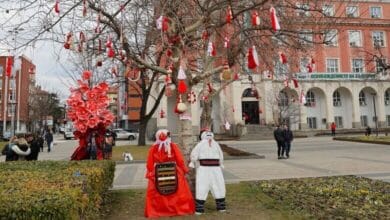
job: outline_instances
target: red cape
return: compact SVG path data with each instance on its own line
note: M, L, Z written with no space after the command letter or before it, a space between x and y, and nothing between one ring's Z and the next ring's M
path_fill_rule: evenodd
M188 171L183 159L183 157L177 145L171 142L171 157L168 156L164 149L158 150L158 145L152 145L149 151L147 162L147 169L146 178L148 178L148 183L145 207L145 217L161 217L166 216L189 215L193 214L195 211L195 206L193 197L188 184L186 180L185 175ZM155 174L154 167L156 163L162 163L164 162L176 162L177 167L178 187L177 191L175 193L168 195L161 195L157 190L155 186Z

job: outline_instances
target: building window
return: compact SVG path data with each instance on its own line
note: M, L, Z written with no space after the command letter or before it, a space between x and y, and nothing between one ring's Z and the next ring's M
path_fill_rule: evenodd
M385 92L385 96L384 99L386 107L388 105L390 105L390 90L386 90Z
M350 47L360 47L362 46L361 41L361 33L360 31L352 30L353 31L349 31L349 41Z
M364 92L362 90L359 94L359 102L360 106L366 106L367 105L366 101L366 97Z
M9 105L7 109L8 116L12 116L15 111L14 112L15 108L15 105L11 104L13 105Z
M322 8L322 11L325 16L330 17L334 16L335 12L334 7L334 5L324 4Z
M371 18L381 18L382 16L382 11L381 7L373 6L374 7L370 7L370 14Z
M335 123L337 128L343 128L343 121L341 116L335 116L334 119Z
M316 117L308 117L307 120L308 127L311 129L317 129L317 122Z
M9 102L11 102L15 101L14 98L13 93L11 90L9 93Z
M298 16L303 16L307 17L310 16L310 5L307 3L296 3L296 7L297 9L296 11Z
M281 91L279 94L279 100L278 105L282 107L287 107L289 103L288 96L286 92L285 91Z
M339 91L335 91L333 94L333 106L338 107L336 106L341 106L341 97Z
M283 74L287 74L289 71L289 65L287 64L283 64L278 58L275 62L275 64L274 68L275 74L281 75Z
M362 73L364 71L363 68L364 64L363 59L352 59L352 72L357 73Z
M361 115L360 118L361 122L361 126L363 127L367 127L368 126L368 122L367 115Z
M376 73L384 73L385 71L385 66L387 65L386 63L386 59L384 58L377 58L375 64L376 62Z
M302 44L311 44L313 41L313 37L312 30L303 30L299 33L298 38L299 36L299 42Z
M326 64L327 72L330 73L334 73L339 72L338 63L338 59L328 59L326 60Z
M384 32L380 31L373 31L372 33L373 45L377 47L385 47L385 37Z
M388 115L386 116L387 122L387 126L390 127L390 115Z
M310 63L310 59L306 57L304 57L300 59L300 72L305 73L309 72L308 71L308 66Z
M358 6L347 6L346 9L346 16L349 17L353 17L355 18L359 16L359 13Z
M314 93L310 90L309 90L306 95L306 104L307 106L311 106L314 107L316 102Z
M324 40L325 44L329 46L337 46L338 44L338 34L337 30L333 30L335 29L331 30L327 30L325 31Z

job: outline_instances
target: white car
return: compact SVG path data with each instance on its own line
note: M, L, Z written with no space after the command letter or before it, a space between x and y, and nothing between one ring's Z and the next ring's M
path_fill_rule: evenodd
M123 139L134 140L138 137L138 133L133 132L129 132L123 129L117 128L119 129L113 129L113 133L114 131L116 135L116 139Z
M66 128L64 132L64 139L68 140L72 138L74 138L74 136L73 129Z

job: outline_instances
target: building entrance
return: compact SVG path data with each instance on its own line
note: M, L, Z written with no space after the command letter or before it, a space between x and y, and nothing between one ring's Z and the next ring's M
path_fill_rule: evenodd
M243 101L242 104L242 117L244 118L245 122L245 124L259 124L260 120L259 115L259 105L258 101Z

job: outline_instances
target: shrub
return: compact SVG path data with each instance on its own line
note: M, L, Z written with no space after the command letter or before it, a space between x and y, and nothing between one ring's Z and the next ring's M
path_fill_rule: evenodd
M115 170L115 163L110 161L81 161L77 162L55 161L42 161L30 162L25 161L21 162L14 162L0 163L0 219L88 219L96 217L98 213L100 205L107 191L112 184Z

